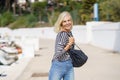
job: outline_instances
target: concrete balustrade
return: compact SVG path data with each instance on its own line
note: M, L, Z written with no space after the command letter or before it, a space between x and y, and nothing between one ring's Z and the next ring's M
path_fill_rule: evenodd
M53 39L55 39L57 34L53 31L55 29L52 27L46 27L44 28L23 28L19 29L11 30L8 28L2 29L4 28L0 28L0 34L4 35L5 34L7 33L8 34L10 38L7 37L6 39L10 39L14 41L19 45L22 47L23 51L19 58L21 58L15 63L14 63L10 66L0 66L0 73L3 73L7 75L7 77L1 77L0 79L5 80L17 80L17 79L21 74L24 70L27 65L30 61L33 56L34 58L35 52L36 50L37 52L40 48L40 38ZM76 42L76 43L89 44L96 46L113 51L117 51L120 52L120 42L119 44L120 38L120 22L115 22L117 23L111 22L87 22L86 25L74 25L72 31L73 34L75 38ZM17 70L17 75L16 73ZM13 76L15 77L10 77Z
M120 37L120 22L114 23L110 22L112 23L108 22L100 23L98 25L95 21L94 23L96 23L96 24L93 24L93 22L89 22L87 23L87 27L91 27L90 31L90 35L88 34L90 37L88 40L90 41L90 44L103 48L114 51L116 51L120 52L120 43L119 45Z
M109 50L118 51L120 52L120 47L119 43L120 37L119 38L120 34L120 22L97 22L91 21L93 22L87 22L86 25L74 25L72 31L76 41L76 43L78 43L91 44L99 47L104 48ZM30 47L30 50L32 47L33 49L32 48L33 51L32 52L39 50L40 46L39 48L40 38L55 39L56 37L56 33L54 32L54 28L52 27L46 27L44 28L26 28L28 29L24 28L18 29L12 30L14 31L9 30L10 34L17 43L21 45L25 48L26 45L27 48L26 49ZM3 35L3 30L2 33ZM6 30L8 30L7 28ZM33 46L31 47L29 46Z

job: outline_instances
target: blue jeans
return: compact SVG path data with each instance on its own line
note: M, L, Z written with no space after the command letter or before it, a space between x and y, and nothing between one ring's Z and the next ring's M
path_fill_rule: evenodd
M74 70L72 65L71 60L63 61L58 61L56 60L52 62L52 64L49 74L49 80L63 80L61 79L66 80L74 80Z

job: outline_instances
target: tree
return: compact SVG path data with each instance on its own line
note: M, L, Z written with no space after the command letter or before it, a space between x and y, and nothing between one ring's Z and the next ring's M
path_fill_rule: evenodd
M95 3L98 1L94 0L82 0L82 5L83 13L88 13L88 14L92 13L93 9L94 2Z
M82 7L80 11L81 15L81 21L83 25L84 23L85 25L86 21L91 21L92 19L91 15L93 14L93 5L98 1L96 0L82 0Z
M0 0L0 12L9 11L10 11L12 7L12 2L13 4L14 0Z
M42 13L43 15L46 5L47 7L47 2L46 1L42 2L39 2L37 1L33 3L32 6L33 13L38 16L40 21L41 21Z
M100 20L114 21L120 21L120 5L119 7L120 3L120 0L108 0L100 4L100 10L101 8L100 14L101 12L101 17L102 19Z
M5 1L4 0L0 0L0 11L1 13L4 7L5 3Z

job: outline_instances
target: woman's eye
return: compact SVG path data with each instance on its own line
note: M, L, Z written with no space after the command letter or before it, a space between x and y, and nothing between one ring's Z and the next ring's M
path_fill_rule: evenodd
M67 20L70 21L72 20Z
M63 21L64 23L67 22L72 21L70 19L68 20Z
M62 21L65 22L67 21Z

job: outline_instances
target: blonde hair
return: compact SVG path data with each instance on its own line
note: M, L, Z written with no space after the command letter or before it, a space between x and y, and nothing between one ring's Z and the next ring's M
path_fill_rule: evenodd
M65 11L61 13L58 18L54 26L54 28L55 26L54 31L58 33L61 29L62 25L61 24L65 16L68 15L71 17L72 25L73 27L73 21L71 16L69 12Z

